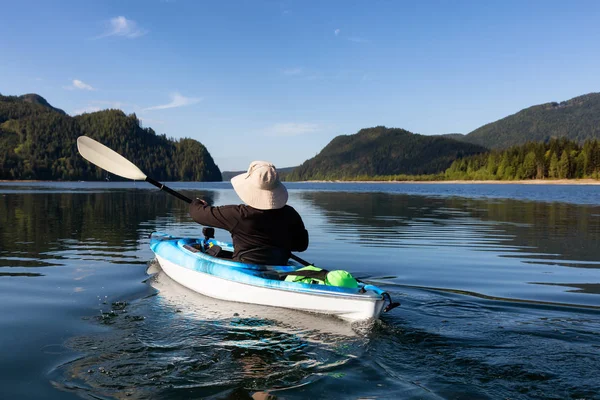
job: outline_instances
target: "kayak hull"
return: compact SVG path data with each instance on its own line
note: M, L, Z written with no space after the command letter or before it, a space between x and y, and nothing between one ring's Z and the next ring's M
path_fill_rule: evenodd
M269 278L271 272L287 272L299 269L301 265L293 263L287 266L260 266L235 262L212 257L194 249L191 245L203 242L195 239L180 239L161 234L153 234L151 246L162 269L174 281L198 293L218 299L246 303L287 308L309 312L333 315L347 321L357 321L379 317L386 303L383 291L375 286L362 284L358 289L354 289L290 282ZM228 243L213 241L223 247Z

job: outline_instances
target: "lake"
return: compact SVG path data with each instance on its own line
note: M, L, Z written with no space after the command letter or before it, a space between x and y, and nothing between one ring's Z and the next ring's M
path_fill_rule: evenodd
M163 274L148 246L152 231L201 237L201 227L189 219L186 204L142 182L34 182L30 183L0 183L0 394L1 399L52 399L87 398L176 399L199 398L228 399L265 398L290 399L441 399L600 399L600 186L552 185L289 183L289 203L302 215L310 235L310 248L299 256L327 269L344 269L389 291L402 305L374 322L348 324L335 318L273 308L220 301L199 295L179 286ZM216 205L240 203L229 183L174 183L170 186L190 197L201 197ZM228 240L227 232L217 231L217 239Z

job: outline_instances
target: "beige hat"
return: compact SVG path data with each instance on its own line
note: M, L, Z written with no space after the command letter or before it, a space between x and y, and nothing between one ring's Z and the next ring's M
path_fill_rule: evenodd
M288 199L288 192L284 185L280 182L277 171L274 165L265 161L253 161L250 165L247 173L240 174L232 178L231 182L235 191L242 200L251 207L262 210L277 209L284 207Z

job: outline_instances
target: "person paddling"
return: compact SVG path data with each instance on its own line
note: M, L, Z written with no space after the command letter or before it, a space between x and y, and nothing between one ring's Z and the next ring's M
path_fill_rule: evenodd
M287 188L281 183L275 166L267 161L252 161L247 172L236 176L231 179L234 190L245 204L213 207L201 199L193 200L189 208L190 215L197 223L227 230L231 233L234 249L233 260L245 263L269 265L286 265L293 251L303 252L308 248L309 236L302 219L294 208L286 204L288 199Z

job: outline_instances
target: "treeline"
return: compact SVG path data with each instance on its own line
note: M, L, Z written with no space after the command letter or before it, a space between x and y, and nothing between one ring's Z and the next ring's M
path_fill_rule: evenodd
M332 178L318 179L324 181L361 182L373 181L374 182L381 182L408 181L412 182L429 181L437 181L447 179L443 173L438 174L432 174L410 175L404 174L382 175L368 176L370 175L348 175L338 178ZM284 181L292 181L285 174L282 179Z
M0 179L47 180L105 180L109 175L86 161L77 153L76 142L77 137L85 135L97 140L121 154L138 166L148 175L160 180L173 181L221 181L221 173L207 149L198 141L191 139L174 140L158 134L151 128L143 128L135 114L125 115L121 110L107 110L71 117L47 104L43 98L33 103L17 96L0 96Z
M500 180L555 179L590 178L596 179L600 178L600 144L597 139L585 141L582 146L575 142L561 137L561 139L553 139L546 143L530 143L520 146L515 146L503 151L494 150L486 154L471 156L456 160L452 164L445 172L444 179L467 180Z

